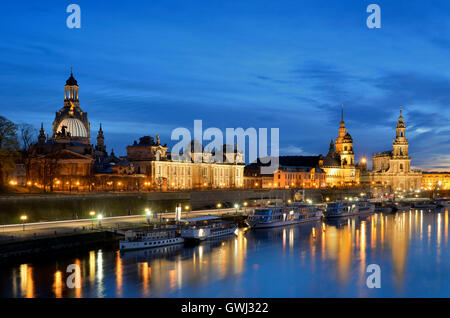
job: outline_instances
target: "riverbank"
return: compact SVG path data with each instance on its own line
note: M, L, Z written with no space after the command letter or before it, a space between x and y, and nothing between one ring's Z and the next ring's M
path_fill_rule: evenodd
M233 208L235 204L243 205L244 202L253 203L262 200L284 200L293 199L295 195L295 190L222 190L179 192L120 193L63 194L49 194L14 196L0 196L0 225L20 223L20 216L27 215L27 222L41 222L90 218L89 212L93 211L106 217L143 214L144 209L149 209L157 213L174 211L177 204L182 204L183 211L207 209L217 209L218 205L223 208Z
M43 257L60 253L73 253L79 250L85 250L91 248L100 248L106 245L114 246L122 236L116 234L112 232L101 230L95 230L78 233L64 234L55 235L54 237L48 237L26 240L22 240L14 242L6 242L0 243L0 263L6 263L30 260L36 259L36 256Z
M38 256L57 253L67 251L71 251L75 248L100 248L104 244L117 244L117 241L122 238L125 231L134 228L147 228L167 219L173 219L176 215L170 212L161 214L156 218L147 218L146 216L140 215L113 217L98 219L89 219L21 224L5 225L0 228L0 262L11 261L16 261L25 258L32 258ZM194 217L208 215L217 215L240 224L242 220L242 214L236 214L236 209L217 209L215 210L205 210L186 212L182 213L182 218Z

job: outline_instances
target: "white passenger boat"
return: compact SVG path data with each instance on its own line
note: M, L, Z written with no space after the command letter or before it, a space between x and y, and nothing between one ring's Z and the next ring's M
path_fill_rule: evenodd
M346 217L358 215L359 211L358 205L355 202L341 201L340 202L327 204L327 208L325 212L324 213L324 217L329 219L332 218Z
M130 230L125 233L125 240L121 240L119 244L120 250L133 250L150 248L159 247L183 243L184 241L176 227L170 228L156 229L147 231L139 230Z
M253 228L268 228L302 223L320 220L322 216L322 211L319 209L311 205L301 204L294 204L296 205L285 207L273 207L259 208L255 209L253 213L249 215L247 222Z
M215 222L207 224L192 224L188 226L182 228L181 233L181 237L186 240L195 241L201 241L228 235L236 234L238 228L235 223L225 222Z

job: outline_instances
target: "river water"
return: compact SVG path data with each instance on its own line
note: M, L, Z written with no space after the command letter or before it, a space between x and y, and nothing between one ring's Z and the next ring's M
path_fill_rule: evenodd
M280 228L240 231L237 235L188 247L181 245L164 248L122 253L114 247L81 252L74 255L44 258L31 262L0 267L0 297L450 297L450 251L448 247L448 211L429 213L421 211L410 211L393 215L376 214L366 217L357 217L331 222L320 222ZM366 269L371 263L380 266L380 288L368 288L366 282L370 274ZM80 271L77 277L81 283L81 288L68 288L66 282L71 275L65 271L70 264L79 264Z

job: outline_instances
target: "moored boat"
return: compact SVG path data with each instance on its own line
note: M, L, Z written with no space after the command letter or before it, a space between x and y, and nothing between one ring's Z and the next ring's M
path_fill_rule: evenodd
M442 208L450 208L450 200L448 199L437 199L435 200L437 207Z
M176 227L167 228L155 229L146 231L140 230L130 230L125 233L125 240L121 240L119 243L120 250L132 250L143 249L166 246L171 245L183 243L184 241Z
M418 202L413 205L414 209L419 210L428 211L430 212L435 210L437 205L432 202Z
M358 206L353 202L343 201L339 201L339 202L327 204L327 208L325 212L324 213L324 217L329 219L332 218L346 217L358 215Z
M322 216L322 211L314 206L301 203L294 203L293 206L281 207L268 207L255 209L249 217L247 221L251 228L267 228L291 225L296 224L320 220Z
M358 201L356 204L358 208L358 214L361 215L367 214L371 214L375 212L375 205L366 200L362 200L364 201Z
M192 224L182 228L181 233L181 237L186 240L193 241L201 241L228 235L235 234L238 228L236 224L231 222L214 222L209 224L204 225L200 225Z

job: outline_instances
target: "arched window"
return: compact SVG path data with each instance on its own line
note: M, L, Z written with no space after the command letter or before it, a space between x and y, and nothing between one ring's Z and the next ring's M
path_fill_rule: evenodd
M403 164L400 164L400 171L403 171Z

